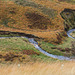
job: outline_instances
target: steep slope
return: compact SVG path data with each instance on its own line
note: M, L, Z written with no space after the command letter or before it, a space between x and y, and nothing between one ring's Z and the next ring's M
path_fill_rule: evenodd
M70 30L71 29L75 29L75 10L69 9L63 9L65 10L61 12L61 15L64 20L65 20L64 23L65 26L64 27L66 31Z
M11 31L18 32L22 32L28 34L32 34L39 37L44 39L46 41L54 43L58 43L62 42L62 38L63 39L65 35L64 26L64 21L60 14L65 8L74 9L75 7L75 5L69 3L63 2L61 2L57 0L42 0L44 1L38 0L14 0L8 1L10 0L4 0L4 2L0 2L0 30Z

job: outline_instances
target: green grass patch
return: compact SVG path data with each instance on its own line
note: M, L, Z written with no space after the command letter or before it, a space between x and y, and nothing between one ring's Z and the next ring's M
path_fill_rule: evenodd
M51 49L51 47L55 47L57 46L50 43L44 42L37 42L39 43L41 48L47 52L55 55L65 55L63 53L58 50L54 49L56 50Z
M41 41L38 41L40 47L47 52L55 55L62 55L63 56L68 54L64 51L65 52L63 52L57 49L53 49L50 47L55 47L64 49L67 48L71 48L72 43L70 42L74 41L74 39L68 38L66 38L63 42L62 44L54 45L50 43Z
M26 50L36 50L33 45L32 45L28 42L29 41L25 42L26 40L28 40L24 38L24 40L25 40L24 42L23 40L23 38L19 38L14 37L12 38L0 39L0 50L7 51L12 50L16 51L14 50L20 51L25 49Z
M72 43L70 42L75 41L75 39L70 38L66 38L63 42L62 44L57 45L58 47L65 48L71 48Z
M58 59L54 59L47 56L43 54L32 45L28 40L29 39L23 38L19 37L21 38L14 37L12 38L0 39L0 52L6 52L4 53L12 51L10 52L22 52L24 50L32 50L40 54L38 55L30 55L31 59L32 57L31 61L33 59L34 62L34 59L41 61L41 60L44 61L53 61L51 60L56 61Z

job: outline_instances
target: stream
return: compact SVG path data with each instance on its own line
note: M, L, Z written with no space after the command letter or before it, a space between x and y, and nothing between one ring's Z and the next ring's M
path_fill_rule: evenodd
M74 30L75 32L75 29L72 29L67 32L68 37L72 37L70 38L75 39L75 37L73 37L70 35Z
M38 44L33 38L23 37L21 38L26 38L30 41L29 42L33 44L36 49L37 49L42 53L50 57L55 58L61 60L74 60L68 57L55 55L49 53L40 48ZM68 37L72 37L70 38L75 39L75 37L73 37L69 34L72 33L74 30L75 32L75 29L72 29L67 32ZM14 38L12 37L0 37L0 39L9 38ZM20 37L22 36L15 36L19 38Z

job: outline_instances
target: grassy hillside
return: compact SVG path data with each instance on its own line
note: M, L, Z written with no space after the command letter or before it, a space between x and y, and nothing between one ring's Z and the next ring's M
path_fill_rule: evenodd
M70 4L65 2L61 2L57 0L46 0L40 1L42 0L35 0L37 1L33 0L2 0L2 2L0 2L0 30L11 31L18 32L22 32L28 34L32 34L39 37L44 38L44 40L48 41L49 42L53 42L51 41L58 42L59 40L59 43L62 41L65 33L64 28L64 23L63 23L64 21L61 16L60 13L66 8L74 9L75 5ZM60 37L61 37L61 41L57 38Z
M0 37L11 36L27 36L32 38L32 37L37 41L39 46L44 50L50 53L55 55L72 56L75 58L75 41L72 39L67 37L66 33L64 29L66 28L68 31L70 29L75 27L75 6L74 4L75 0L0 0ZM26 38L19 37L21 38L14 37L12 38L0 39L0 75L75 75L75 61L61 61L47 56L38 51ZM69 15L63 12L62 17L60 13L65 10L63 9L69 9L73 10L73 13L70 13ZM74 37L75 37L75 33L74 31L71 35ZM68 17L64 17L64 14L70 18L66 19ZM72 14L72 17L69 17L70 14ZM6 31L12 31L10 32L4 32ZM40 38L35 38L35 37L39 37ZM16 33L12 33L12 32L16 32ZM17 33L18 31L19 33L18 35ZM69 27L71 26L71 28ZM13 65L10 65L11 64Z

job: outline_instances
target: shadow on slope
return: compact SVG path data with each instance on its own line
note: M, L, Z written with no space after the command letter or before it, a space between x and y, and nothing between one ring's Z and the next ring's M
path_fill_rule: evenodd
M75 10L69 9L68 10L67 8L63 10L60 14L64 20L64 25L66 26L64 26L66 31L70 30L71 29L75 28Z

